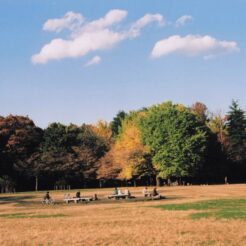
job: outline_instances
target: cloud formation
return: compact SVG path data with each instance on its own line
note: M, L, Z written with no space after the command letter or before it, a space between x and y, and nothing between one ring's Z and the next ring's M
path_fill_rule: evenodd
M182 37L178 35L174 35L162 40L158 41L154 46L151 53L151 58L157 58L168 55L173 54L178 54L188 56L202 56L206 59L222 54L227 53L238 52L239 50L237 43L233 41L221 41L214 38L210 36L189 35Z
M180 27L185 25L188 21L193 20L193 17L190 15L184 15L182 16L176 20L175 25L176 27Z
M95 56L85 64L85 68L86 67L99 64L99 62L100 64L102 60L100 56Z
M80 26L81 26L84 21L84 17L81 14L72 12L70 11L71 12L67 12L62 18L56 19L51 19L46 21L43 26L43 30L46 31L55 32L59 32L63 30L64 29L68 29L72 31Z
M130 29L130 34L134 37L136 37L140 35L140 30L151 23L155 22L159 24L160 26L164 26L165 25L165 21L163 16L159 14L147 14L141 18L134 23L132 25Z
M147 25L154 22L161 24L165 23L162 15L158 14L147 14L131 25L127 30L122 29L117 25L125 19L127 15L127 11L116 9L109 11L104 17L87 23L82 15L71 12L66 13L61 19L53 19L46 21L43 27L44 31L50 31L59 32L64 29L69 29L71 33L68 39L58 38L52 40L41 48L40 52L32 56L32 62L35 64L44 64L51 60L59 60L65 58L72 58L84 56L89 53L92 52L110 49L123 40L135 38L140 35L141 29Z

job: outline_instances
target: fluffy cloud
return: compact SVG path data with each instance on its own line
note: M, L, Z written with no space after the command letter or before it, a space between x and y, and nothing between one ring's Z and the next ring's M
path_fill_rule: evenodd
M187 56L203 56L206 60L206 58L214 56L225 53L237 52L239 49L237 43L232 41L221 41L214 38L210 36L188 35L183 37L177 35L171 36L169 38L158 41L154 46L150 55L154 58L158 58L162 56L166 56L172 54L179 54Z
M193 17L190 15L183 15L185 16L181 16L181 17L177 19L175 23L176 27L184 26L188 21L193 20Z
M160 25L165 25L165 21L162 15L158 14L147 14L141 18L134 23L132 25L129 33L134 37L138 36L140 33L141 29L150 24L151 23L155 22L159 24Z
M154 22L161 24L163 23L163 17L159 14L147 14L132 24L128 30L121 30L117 24L121 23L127 17L127 12L123 10L115 9L110 11L102 18L86 23L82 15L71 12L68 12L63 18L48 20L44 25L43 30L50 31L59 32L65 28L71 30L70 37L66 39L58 38L52 40L41 48L40 52L32 56L32 62L36 64L44 64L51 60L59 60L65 58L73 58L83 56L91 52L110 49L120 42L127 39L135 38L140 35L141 29L147 25Z
M59 32L63 30L64 29L74 30L75 29L82 25L83 21L84 23L84 18L81 14L72 12L67 12L62 18L56 19L51 19L46 21L43 26L43 30L46 31L54 32Z
M101 60L102 60L100 56L95 56L85 64L86 67L99 64L100 62L101 64Z

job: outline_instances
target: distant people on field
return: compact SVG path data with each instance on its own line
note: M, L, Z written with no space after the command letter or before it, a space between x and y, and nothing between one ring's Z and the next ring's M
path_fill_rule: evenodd
M113 191L113 195L118 195L119 191L117 187L115 187Z
M128 188L126 188L124 192L124 193L127 197L131 197L131 194Z
M152 199L162 199L166 197L160 195L159 192L158 192L156 187L154 187L152 192L151 195Z
M135 198L137 197L133 196L128 188L126 188L124 192L124 195L126 195L126 198Z
M48 200L48 202L51 198L49 192L50 191L47 191L43 198L45 202L46 201Z
M118 191L118 195L123 195L123 193L119 188Z
M49 193L49 191L47 191L43 198L43 203L50 204L54 204L54 201L51 197Z
M152 193L153 198L154 197L159 195L158 191L157 193L157 189L158 188L154 187Z
M149 192L147 187L144 187L143 191L143 195L144 197L148 197L152 194Z
M71 197L69 193L67 195L67 192L64 196L64 199L70 199Z
M97 194L94 194L94 198L93 199L94 201L99 200Z
M80 198L80 191L77 191L76 194L76 198Z

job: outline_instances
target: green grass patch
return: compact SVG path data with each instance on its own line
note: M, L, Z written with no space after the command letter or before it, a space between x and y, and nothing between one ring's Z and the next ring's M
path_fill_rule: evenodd
M66 215L64 214L39 214L23 213L16 213L12 214L0 214L0 219L1 217L4 218L12 219L25 218L53 218L62 217L66 217Z
M208 218L212 217L218 219L242 219L246 220L246 199L221 199L219 200L211 200L192 203L178 204L169 204L156 206L154 207L159 208L165 210L182 211L195 210L200 211L197 213L192 213L189 218L195 219Z
M40 215L34 215L30 217L33 218L56 218L61 217L65 217L68 215L62 214L52 214L48 215L42 214Z

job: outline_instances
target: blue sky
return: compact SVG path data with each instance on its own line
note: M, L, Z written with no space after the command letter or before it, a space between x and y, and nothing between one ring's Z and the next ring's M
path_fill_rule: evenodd
M5 116L9 114L28 115L38 126L45 127L51 122L74 123L94 123L100 119L111 120L119 110L132 110L169 100L190 105L197 101L205 103L212 112L222 110L225 114L232 99L237 99L242 108L246 109L246 51L246 29L245 0L209 0L205 1L191 0L96 0L24 0L20 1L10 0L0 0L1 13L0 18L0 114ZM59 40L61 48L55 43L51 45L52 40ZM101 19L96 25L90 24L95 20ZM47 50L41 50L45 45L49 46ZM85 37L89 38L90 42L84 42ZM183 21L175 22L183 16Z

